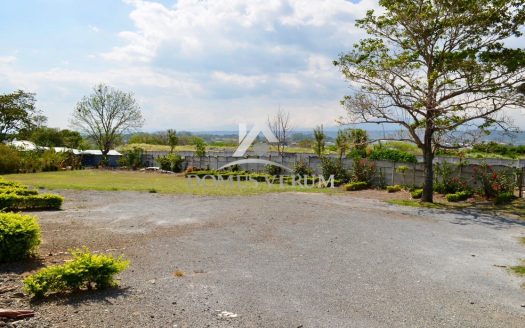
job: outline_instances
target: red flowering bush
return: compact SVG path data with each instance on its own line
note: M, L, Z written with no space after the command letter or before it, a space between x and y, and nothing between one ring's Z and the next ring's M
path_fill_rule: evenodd
M513 193L515 188L516 180L514 175L512 172L504 171L499 172L495 170L492 166L486 164L482 164L482 165L475 167L474 170L473 178L481 184L480 193L487 199L496 197L502 193Z

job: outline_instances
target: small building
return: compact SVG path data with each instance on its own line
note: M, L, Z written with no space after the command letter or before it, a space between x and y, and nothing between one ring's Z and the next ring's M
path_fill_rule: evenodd
M94 167L100 165L103 159L102 151L98 150L83 150L85 151L80 151L80 155L82 160L82 165L86 167ZM115 167L119 166L118 164L120 157L121 159L122 154L115 150L110 150L107 156L108 160L108 165L111 167Z

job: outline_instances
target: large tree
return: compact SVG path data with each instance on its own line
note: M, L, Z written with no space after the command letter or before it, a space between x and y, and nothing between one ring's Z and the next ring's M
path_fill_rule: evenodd
M41 117L35 107L35 101L34 94L25 92L21 90L8 94L0 95L0 142L17 135L20 131L30 129L36 124L35 120Z
M105 157L118 140L120 140L123 133L126 133L142 127L144 121L139 106L131 93L127 93L101 84L95 87L92 94L83 98L77 105L73 115L71 123L76 127L89 136L97 145Z
M383 123L405 128L405 139L413 142L423 151L425 171L423 201L431 202L433 186L433 160L436 149L461 147L466 140L458 141L457 136L466 137L462 131L472 130L485 131L495 127L507 129L510 123L500 110L519 106L521 101L518 90L525 80L525 53L523 49L513 49L506 46L509 38L522 36L520 30L525 20L525 0L379 0L384 10L379 16L370 10L365 17L355 24L366 31L369 37L359 41L349 53L341 55L335 63L355 89L355 93L342 101L347 111L350 123Z

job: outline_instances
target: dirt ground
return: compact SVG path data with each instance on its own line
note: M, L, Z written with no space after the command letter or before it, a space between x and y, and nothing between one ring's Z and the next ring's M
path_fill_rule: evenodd
M63 211L32 213L40 217L43 239L39 259L0 266L0 285L18 288L0 295L0 308L30 308L36 311L35 318L13 322L0 322L0 327L466 327L522 327L525 320L525 290L521 286L524 280L510 273L506 267L517 264L520 258L525 258L525 248L517 239L525 235L525 222L468 210L447 211L394 206L381 201L385 192L371 191L335 195L286 193L239 197L201 197L185 195L167 195L131 192L59 191L66 199ZM21 292L21 278L44 265L64 262L68 248L87 246L93 251L123 254L132 263L129 269L120 275L121 288L52 296L40 301L32 301ZM175 274L176 270L185 273L180 277ZM407 197L400 193L393 197Z

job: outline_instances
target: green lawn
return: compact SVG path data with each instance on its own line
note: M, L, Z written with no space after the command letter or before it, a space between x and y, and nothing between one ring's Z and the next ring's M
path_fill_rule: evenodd
M151 173L124 171L94 170L80 170L78 171L46 172L40 173L3 175L4 179L19 182L36 188L57 189L100 190L111 191L124 190L202 195L220 195L224 196L247 195L274 192L317 192L332 193L341 192L340 188L305 188L288 186L270 185L265 183L241 182L240 185L224 183L215 184L212 180L207 180L205 185L197 185L195 181L189 183L184 177L180 176Z

